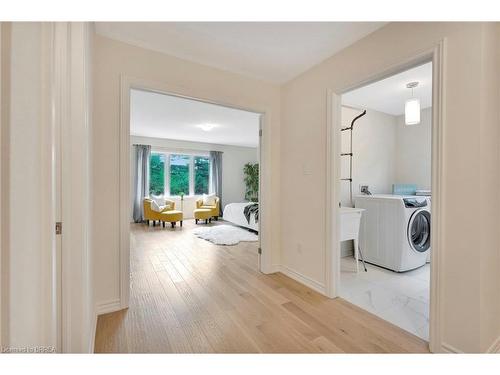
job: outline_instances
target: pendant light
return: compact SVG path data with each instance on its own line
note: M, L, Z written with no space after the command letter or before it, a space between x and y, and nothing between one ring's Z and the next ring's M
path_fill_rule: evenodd
M415 125L420 123L420 100L413 97L413 89L418 86L418 82L411 82L406 85L406 87L412 90L411 99L406 100L405 107L405 125Z

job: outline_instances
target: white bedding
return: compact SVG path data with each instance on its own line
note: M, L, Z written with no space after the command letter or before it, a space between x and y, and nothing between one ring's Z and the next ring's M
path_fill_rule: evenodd
M225 206L223 213L223 219L239 226L251 229L258 232L259 228L258 223L255 222L255 217L252 213L250 217L250 222L249 224L244 214L244 209L249 203L230 203Z

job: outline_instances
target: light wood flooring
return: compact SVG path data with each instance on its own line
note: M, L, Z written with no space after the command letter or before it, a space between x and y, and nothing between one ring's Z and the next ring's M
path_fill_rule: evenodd
M194 236L191 232L195 226L194 221L186 220L183 228L164 228L133 224L131 228L131 284L130 307L126 310L99 316L96 335L95 352L137 353L144 352L167 353L341 353L428 352L427 342L339 298L332 300L281 274L265 275L257 270L257 243L241 243L235 246L217 246Z

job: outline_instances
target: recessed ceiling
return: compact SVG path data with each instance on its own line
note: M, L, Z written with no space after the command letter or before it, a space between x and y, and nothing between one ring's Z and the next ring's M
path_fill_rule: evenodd
M365 109L370 109L396 116L404 114L405 101L411 97L411 90L406 87L407 83L412 82L419 82L418 86L414 90L414 97L420 98L421 108L427 108L432 106L432 63L430 62L403 72L352 91L342 95L342 104Z
M131 135L158 138L250 147L258 147L259 139L258 133L260 124L260 114L179 97L134 89L131 93L130 103L131 119Z
M341 50L386 24L381 22L96 22L96 32L101 35L130 44L157 51L202 64L272 82L283 83L293 78Z

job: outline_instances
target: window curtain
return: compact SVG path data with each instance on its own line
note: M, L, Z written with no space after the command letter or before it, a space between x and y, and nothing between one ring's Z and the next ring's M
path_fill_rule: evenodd
M134 190L133 220L137 223L144 221L143 204L143 199L149 195L149 164L151 152L151 145L134 145L136 158L135 161Z
M210 158L212 173L212 183L211 190L219 199L219 206L222 210L222 156L223 152L219 151L210 151Z

